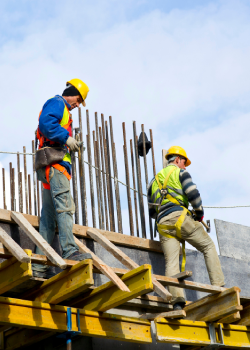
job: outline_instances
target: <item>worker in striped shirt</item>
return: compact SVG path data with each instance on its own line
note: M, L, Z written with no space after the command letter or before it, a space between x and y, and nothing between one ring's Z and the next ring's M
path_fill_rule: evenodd
M214 244L212 240L201 224L204 214L200 194L189 173L185 168L191 164L184 149L178 146L172 146L168 151L166 155L168 165L157 174L150 183L148 189L148 199L150 216L156 220L156 225L157 229L160 234L160 240L165 259L165 274L170 277L180 273L179 261L180 241L182 244L183 252L182 271L185 271L185 240L198 250L203 253L209 276L211 285L224 286L224 277L218 255ZM183 289L181 288L170 286L169 290L172 295L173 310L181 310L185 305L185 299ZM192 204L194 215L188 209L189 203Z

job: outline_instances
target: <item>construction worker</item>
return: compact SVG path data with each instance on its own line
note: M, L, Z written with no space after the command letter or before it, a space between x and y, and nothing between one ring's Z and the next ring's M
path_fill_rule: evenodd
M72 79L66 83L66 87L61 96L57 95L45 102L39 117L39 123L36 135L39 142L39 149L36 153L36 163L37 177L43 184L42 209L39 228L39 232L48 243L52 244L55 235L56 223L59 231L59 237L62 250L62 257L68 259L81 261L87 258L91 258L91 254L81 254L74 240L72 231L73 225L73 215L75 211L75 207L70 190L71 166L71 159L70 152L77 152L79 149L79 142L72 137L72 118L70 111L81 105L86 106L85 100L89 90L88 86L82 81L78 79ZM39 264L32 264L33 276L46 278L51 277L47 271L47 267ZM35 254L44 254L37 246Z
M157 230L160 234L160 240L165 259L165 274L170 277L180 273L179 260L180 242L182 242L183 253L182 270L185 271L185 240L198 250L203 253L211 284L219 286L224 286L224 277L214 243L208 234L204 229L201 223L203 219L204 215L200 194L190 175L186 169L191 163L184 149L178 146L171 146L166 155L168 165L159 172L151 182L148 189L148 197L150 216L156 219ZM185 305L184 289L170 286L169 291L172 295L173 310L181 310ZM189 201L194 209L195 218L188 209Z

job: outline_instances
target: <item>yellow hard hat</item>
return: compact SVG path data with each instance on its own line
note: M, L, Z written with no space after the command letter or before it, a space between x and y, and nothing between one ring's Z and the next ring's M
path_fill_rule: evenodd
M74 86L79 92L83 100L82 104L84 105L82 106L86 106L85 100L87 97L89 90L88 86L81 80L76 78L77 79L73 79L67 82L66 85L70 84Z
M176 155L181 156L185 158L186 158L187 162L186 160L186 166L188 166L192 163L191 162L188 158L186 152L182 147L178 146L171 146L167 152L167 154L165 156L166 160L169 155Z

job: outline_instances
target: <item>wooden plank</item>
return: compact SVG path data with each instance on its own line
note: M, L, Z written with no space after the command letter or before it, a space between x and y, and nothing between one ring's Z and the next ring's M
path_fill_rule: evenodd
M188 271L184 271L177 274L173 276L170 277L174 278L178 278L176 279L182 280L188 278L192 276L192 271L186 270Z
M233 287L223 292L213 295L207 296L192 303L187 305L184 310L186 311L187 317L185 317L189 320L212 322L216 321L238 311L242 310L242 306L240 304L239 294L240 290L238 287Z
M137 296L137 298L130 300L123 304L124 306L133 308L132 309L132 310L136 307L152 310L152 312L156 312L156 311L160 312L164 312L169 311L173 309L173 307L171 304L167 303L158 302L154 301L150 301L143 299L139 299Z
M92 269L92 259L87 259L80 262L69 269L65 270L44 282L42 285L27 292L20 296L21 299L44 302L52 304L56 304L60 303L65 300L75 297L87 289L94 284Z
M160 242L142 238L136 237L131 236L110 231L100 230L101 234L106 237L112 242L118 245L126 246L135 249L158 252L163 253ZM86 238L91 239L87 234L89 227L75 224L74 223L72 232L79 238ZM14 222L11 217L11 211L0 209L0 221L9 223L13 224ZM31 225L38 229L39 226L38 217L26 214L22 215L29 221Z
M218 319L218 323L230 324L235 322L241 319L241 318L239 310L238 312L234 313L231 315L225 317L219 320Z
M41 235L34 228L26 219L21 213L13 212L11 212L11 217L22 229L29 237L43 252L49 259L63 269L67 268L67 263L66 265L64 261L55 251Z
M73 307L83 308L88 310L99 311L103 312L122 304L129 300L134 298L139 295L144 294L153 290L153 287L151 275L151 265L143 265L131 271L130 271L121 278L128 287L130 288L130 293L121 291L113 282L109 282L94 289L87 297L83 297L77 298L70 303Z
M160 297L152 295L144 295L136 297L139 299L143 299L149 301L163 303L170 305L170 302Z
M139 316L139 318L151 320L163 318L181 319L186 317L186 312L183 310L176 310L174 311L170 311L161 313L157 313L145 314Z
M29 263L30 262L30 258L24 251L8 234L1 226L0 229L0 240L4 246L8 249L17 260L21 262L25 262Z
M162 343L168 343L186 345L199 346L199 350L201 346L211 345L211 341L209 333L209 323L197 321L167 319L162 318L162 319L155 319L156 333L156 338L157 342ZM250 330L248 327L223 324L221 324L224 341L225 345L225 349L230 348L235 349L239 348L250 349ZM220 342L219 331L219 323L214 324L215 328L216 338Z
M111 268L107 265L89 249L81 242L75 237L74 236L75 241L78 246L80 251L86 253L90 253L92 257L94 266L98 269L107 277L122 291L126 292L130 292L130 291L126 285L115 273L112 268Z
M31 263L21 263L14 257L11 258L5 261L0 264L0 294L2 294L8 291L32 277L32 274ZM31 251L27 250L26 249L27 254L31 254Z
M105 237L101 235L97 229L92 228L87 231L88 235L89 235L101 245L109 252L114 256L125 266L130 269L134 269L138 267L138 264L136 263L112 243ZM171 300L172 299L172 295L157 281L154 275L153 274L153 279L152 277L154 287L154 291L158 294L163 298L167 300Z
M0 297L0 324L7 324L11 326L29 328L54 332L63 332L67 331L67 323L66 321L67 307L17 299ZM80 320L81 336L94 336L101 337L123 341L130 341L140 343L151 343L152 339L150 329L151 323L146 320L141 320L137 318L127 317L104 313L100 314L97 312L85 310L80 310ZM77 309L71 307L72 317L72 331L78 331L77 322Z

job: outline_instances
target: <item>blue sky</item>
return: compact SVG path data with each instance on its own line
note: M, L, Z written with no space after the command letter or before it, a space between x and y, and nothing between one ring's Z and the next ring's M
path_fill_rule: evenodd
M248 183L249 164L250 90L250 48L249 44L250 30L250 1L119 1L46 1L1 1L0 7L1 19L0 60L2 111L5 126L1 134L1 151L20 151L25 144L29 150L39 112L47 99L63 91L66 81L74 77L82 78L90 87L87 106L93 118L94 112L103 113L107 119L109 115L113 116L117 154L122 154L122 135L121 122L126 121L128 137L132 137L132 121L136 119L138 132L142 122L147 130L152 127L154 134L157 170L161 170L161 150L175 144L185 147L192 163L189 169L201 193L204 205L249 205L250 189ZM249 208L245 209L217 210L206 209L206 219L216 218L249 225ZM0 155L0 162L7 170L10 162L16 163L14 157ZM122 156L118 160L120 179L125 180ZM126 201L124 196L123 209L126 216ZM216 236L213 228L212 237Z

